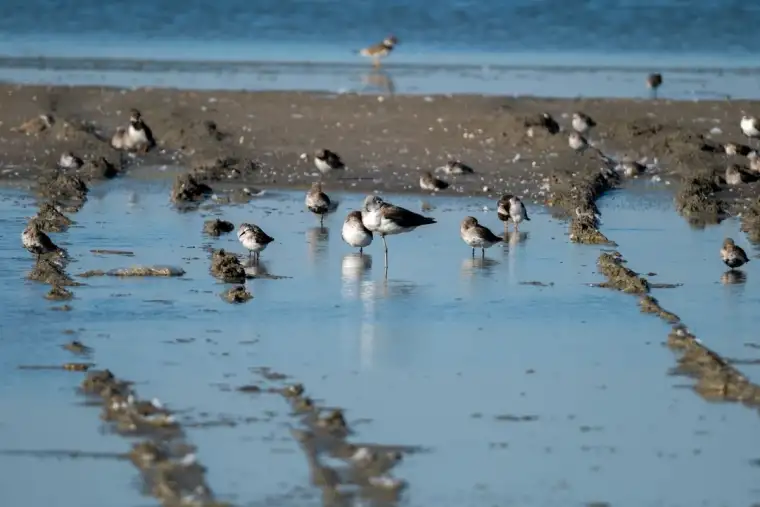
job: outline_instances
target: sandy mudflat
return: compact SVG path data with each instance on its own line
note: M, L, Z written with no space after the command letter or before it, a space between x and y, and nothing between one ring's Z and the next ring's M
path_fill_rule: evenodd
M600 164L594 156L574 154L566 144L571 112L582 111L594 118L599 125L589 137L603 152L618 159L625 156L659 162L655 171L666 179L698 174L719 178L730 161L747 167L746 157L727 158L719 144L729 141L745 143L738 124L743 111L760 113L760 103L717 101L689 102L638 100L572 100L467 96L369 96L282 92L205 92L158 89L125 90L90 87L53 87L0 85L0 147L2 180L27 180L52 167L65 149L85 158L103 156L116 163L121 157L106 142L118 125L126 125L129 108L138 107L157 138L159 149L144 156L122 159L131 173L144 176L157 165L167 164L190 168L226 156L243 163L251 159L260 162L260 169L243 173L242 182L252 186L305 187L315 178L313 163L301 156L323 146L341 154L350 169L329 178L327 189L418 191L419 170L432 170L453 156L476 168L476 176L443 176L454 184L447 192L496 193L509 189L542 201L541 182L555 171L596 171ZM538 129L529 137L524 121L544 111L551 113L564 129L555 136ZM29 136L12 130L27 120L45 112L56 119L51 129ZM757 187L751 183L732 194L752 195ZM216 130L209 128L207 121L216 123ZM709 134L715 126L723 132Z

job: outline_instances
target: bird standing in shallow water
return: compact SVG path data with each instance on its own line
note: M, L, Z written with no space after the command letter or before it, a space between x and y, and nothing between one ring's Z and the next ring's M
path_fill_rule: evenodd
M308 210L320 217L320 226L322 226L324 220L324 216L330 211L331 202L328 196L322 192L322 186L320 182L314 182L310 190L306 193L305 204Z
M653 73L648 75L646 82L647 86L651 90L652 98L657 99L657 92L658 88L662 85L663 81L662 75L659 73Z
M336 153L326 149L319 149L314 154L314 162L316 167L323 176L328 174L334 170L340 170L345 169L345 165L340 156Z
M523 221L530 221L525 207L519 197L509 194L504 194L497 203L497 215L505 224L505 233L508 233L508 224L510 220L515 224L515 231L519 232L519 223Z
M412 231L418 227L424 225L436 223L436 219L426 217L406 209L386 202L378 196L370 195L365 198L361 212L363 225L369 230L380 234L384 244L385 260L385 266L388 267L388 250L385 236L399 234Z
M501 197L497 203L497 215L500 221L504 222L505 230L505 236L508 232L509 212L510 203L510 199L514 196L511 194L506 194Z
M362 213L359 211L352 211L347 215L342 228L341 236L344 241L352 247L360 249L360 254L363 254L363 248L369 246L372 242L374 233L365 227L362 221Z
M480 248L482 252L482 257L485 258L485 249L490 247L504 240L495 234L488 228L479 224L476 218L469 216L461 221L460 230L460 234L464 242L472 248L472 255L474 258L476 248Z
M265 233L261 228L256 225L244 223L238 227L238 238L241 243L249 252L249 257L255 254L254 261L259 262L260 254L274 239Z
M723 261L731 270L740 267L750 261L743 249L735 244L732 238L726 238L720 251L720 254Z
M21 238L23 247L36 256L36 260L39 261L41 255L56 252L64 254L64 250L57 246L44 232L40 231L36 223L32 220L27 226L22 233Z
M380 43L362 49L358 52L362 56L372 58L375 67L380 67L380 60L390 54L391 52L399 42L396 36L390 35Z

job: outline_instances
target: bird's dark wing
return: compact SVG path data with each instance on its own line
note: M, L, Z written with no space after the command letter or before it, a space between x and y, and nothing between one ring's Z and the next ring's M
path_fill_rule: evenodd
M524 205L524 203L520 202L522 213L524 214L525 220L528 220L529 222L530 218L528 216L526 208Z
M426 217L411 211L394 205L387 205L382 208L382 212L385 217L386 218L393 221L403 228L412 227L436 223L436 220L432 218Z
M341 168L345 165L339 155L335 153L325 149L325 160L331 167L336 168Z
M478 224L478 227L482 233L483 238L487 241L494 242L503 241L503 238L494 234L491 230L484 226Z

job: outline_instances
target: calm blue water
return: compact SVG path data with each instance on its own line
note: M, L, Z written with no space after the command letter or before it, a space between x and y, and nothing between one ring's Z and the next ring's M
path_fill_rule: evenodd
M15 58L0 60L0 79L7 81L61 83L172 86L204 88L363 90L357 83L368 66L352 52L393 33L402 41L387 65L399 93L459 92L564 96L637 96L643 94L643 78L651 70L661 70L674 77L663 90L663 96L686 98L725 96L757 97L760 48L760 4L737 0L656 0L643 3L633 0L588 0L569 2L562 0L459 0L432 4L421 0L367 0L352 2L326 0L182 2L138 0L123 2L40 0L6 0L0 22L0 55ZM211 71L201 65L181 72L173 65L150 72L145 62L157 60L201 62L248 62L244 66L229 64ZM76 61L39 61L37 57L71 57ZM311 62L307 70L284 65ZM117 74L126 65L131 68L127 75ZM408 68L426 74L423 80ZM328 64L353 65L332 69ZM580 71L587 79L573 76ZM560 82L549 87L544 81ZM83 58L106 59L85 62ZM269 62L265 67L250 64Z
M211 241L199 233L210 212L177 213L168 205L166 185L119 180L97 189L68 232L51 235L75 257L70 273L142 263L176 263L188 272L183 278L127 280L94 277L76 291L71 312L54 312L42 297L47 287L22 280L33 261L20 247L18 235L34 208L25 196L5 190L0 205L0 294L5 319L0 320L0 439L4 448L125 451L129 442L100 432L97 409L75 405L80 374L56 371L17 371L18 364L58 364L72 359L59 345L72 338L61 330L76 329L76 337L95 349L95 361L136 382L142 396L156 396L189 419L260 417L259 423L187 431L217 495L243 505L320 505L319 494L309 486L306 463L288 433L289 411L280 397L244 395L220 389L220 383L235 387L259 379L250 369L263 365L294 376L319 400L346 408L348 421L371 420L356 427L358 441L427 446L431 452L409 456L394 472L411 483L401 505L417 506L506 505L555 506L604 501L616 506L749 505L757 496L757 450L748 444L756 433L757 412L738 405L709 404L684 387L689 380L667 375L675 356L663 346L669 327L656 318L640 314L633 297L586 285L601 278L594 271L599 248L569 244L566 225L531 207L532 219L509 245L489 249L486 262L474 260L458 236L458 222L469 213L499 231L491 199L438 197L429 199L438 224L389 239L391 263L387 282L383 276L381 242L367 248L372 266L361 264L339 237L342 218L363 196L339 194L340 209L326 220L327 233L318 231L316 218L305 212L300 192L272 192L249 205L223 208L220 215L234 222L254 221L277 239L261 256L270 273L293 278L249 281L255 299L244 305L228 305L217 296L226 287L209 276L206 244L242 251L233 234ZM720 352L747 360L757 351L737 344L757 340L757 265L748 264L748 284L728 288L716 283L724 269L713 252L726 233L744 244L735 221L703 231L692 230L673 211L667 195L637 202L634 213L623 192L602 201L606 232L619 242L633 269L661 271L660 280L685 282L685 287L655 293L667 307L680 314L703 340ZM45 506L62 497L81 507L143 505L132 482L135 472L128 463L0 456L3 498L10 505ZM94 256L90 248L130 249L136 257ZM655 238L690 247L688 256L669 248L663 254ZM388 196L392 201L419 211L420 197ZM515 423L496 420L498 415L537 416L537 421ZM526 280L554 283L550 288L522 285ZM729 335L717 332L715 320L730 328ZM47 487L27 488L29 477ZM307 498L287 496L294 491L307 491ZM692 256L696 244L705 255Z

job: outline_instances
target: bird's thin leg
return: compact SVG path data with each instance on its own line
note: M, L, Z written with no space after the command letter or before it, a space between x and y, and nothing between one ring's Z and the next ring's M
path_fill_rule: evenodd
M472 256L474 259L475 255L475 249L473 246L472 251Z
M360 256L363 256L363 247L360 247Z
M515 231L516 233L519 232L519 226L517 222L515 222Z
M320 227L323 227L324 217L324 216L322 213L320 216Z
M381 236L384 244L384 253L385 265L387 269L388 263L388 251L385 235L383 235Z
M481 258L484 259L485 257L485 248L483 248L481 249L482 253Z

